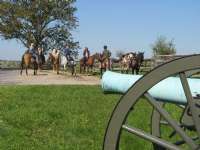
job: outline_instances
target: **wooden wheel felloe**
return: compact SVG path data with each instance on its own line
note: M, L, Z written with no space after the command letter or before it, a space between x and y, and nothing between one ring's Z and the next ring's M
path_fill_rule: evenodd
M121 99L115 108L110 119L105 135L103 149L106 150L115 150L119 149L119 143L121 136L122 129L130 133L138 136L151 142L155 144L154 148L161 149L180 149L179 146L164 139L160 135L159 130L152 130L152 134L143 131L132 126L126 125L126 120L130 112L131 108L135 106L142 96L145 96L148 101L152 106L156 113L155 112L151 119L159 120L151 125L158 129L159 129L160 118L164 118L167 124L172 127L175 131L190 148L190 149L195 150L200 148L199 144L196 143L193 138L187 135L185 131L180 127L179 123L175 121L156 99L153 98L147 91L162 80L170 76L175 75L179 75L184 92L187 100L187 104L190 108L193 122L194 122L194 126L198 136L198 139L200 139L200 119L199 108L195 106L197 105L196 100L192 96L188 82L186 77L191 74L195 70L200 69L200 55L193 55L171 61L156 68L147 74L135 83Z

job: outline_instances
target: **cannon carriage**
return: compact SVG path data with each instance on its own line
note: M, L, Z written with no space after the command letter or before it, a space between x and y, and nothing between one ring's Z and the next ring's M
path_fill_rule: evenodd
M195 150L200 149L200 88L197 87L197 91L191 90L192 88L188 78L200 71L200 55L192 55L185 57L179 58L161 65L157 67L150 72L138 79L128 90L122 97L116 106L112 114L107 127L105 135L103 149L106 150L116 150L120 149L120 141L122 137L122 133L125 132L135 135L152 143L152 148L156 150L162 150L171 149L175 150L184 149L188 149ZM136 105L141 99L141 97L145 97L146 101L151 105L153 109L152 114L150 120L151 124L151 131L147 132L140 129L134 126L134 124L128 124L127 119L131 113L135 110ZM150 90L154 87L159 83L172 76L178 78L181 86L180 88L184 94L181 95L184 97L181 101L176 101L166 97L167 101L163 99L156 98ZM165 108L165 104L170 104L178 106L181 110L181 114L179 115L179 119L174 119L172 115ZM163 133L166 129L166 125L173 129L173 131L167 135ZM200 79L197 79L195 84L200 86L200 82L196 82ZM180 137L174 139L172 138L176 135ZM176 91L174 91L173 95L177 95ZM175 109L170 111L176 111ZM166 93L169 91L165 91Z

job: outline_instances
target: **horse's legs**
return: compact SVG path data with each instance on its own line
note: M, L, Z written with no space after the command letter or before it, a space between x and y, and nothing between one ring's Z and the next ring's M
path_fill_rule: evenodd
M76 75L75 65L73 65L71 66L72 76L75 74Z
M139 67L137 67L136 70L136 74L139 74Z
M93 65L91 65L91 73L93 73Z
M23 54L21 61L21 68L20 75L22 75L23 68L24 62L24 56Z
M58 68L56 64L55 68L56 66L56 74L58 74Z
M34 75L36 75L36 71L34 67Z
M85 73L85 65L83 65L83 73Z
M20 75L22 75L23 67L23 61L21 64L21 68Z
M130 73L129 72L129 68L127 66L126 70L126 74Z
M80 63L80 75L82 72L82 67Z
M39 71L43 70L42 69L42 63L39 63L37 67L38 67Z
M102 78L102 76L103 68L100 68L100 78Z
M124 69L122 65L121 68L121 73L125 72L123 71Z
M90 73L90 66L88 64L87 69L87 73Z
M107 67L109 71L111 70L111 66L110 61L109 59L108 62Z
M66 71L66 64L64 64L64 71Z
M74 70L74 74L76 77L76 70L77 72L76 67L76 65L73 66Z
M53 72L55 72L55 64L53 64Z
M134 67L132 67L132 74L134 74Z
M28 75L28 66L26 65L25 69L26 67L26 75Z
M37 75L38 65L36 61L34 64L34 75Z
M83 70L85 74L86 69L86 65L84 65Z
M59 65L57 64L56 66L57 74L59 74Z

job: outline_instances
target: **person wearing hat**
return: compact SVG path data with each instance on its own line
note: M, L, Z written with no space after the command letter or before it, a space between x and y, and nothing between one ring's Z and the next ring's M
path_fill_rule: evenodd
M110 56L111 58L111 53L108 49L106 45L102 48L104 48L103 52L103 56L106 57L108 65L108 68L110 71L111 67L111 63Z
M111 56L111 52L108 50L106 45L102 48L104 48L103 53L104 56L106 56L106 58L110 58Z

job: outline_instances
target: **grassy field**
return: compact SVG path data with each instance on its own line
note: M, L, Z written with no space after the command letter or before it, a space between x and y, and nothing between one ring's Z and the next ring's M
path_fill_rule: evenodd
M118 101L121 95L103 94L99 86L0 86L0 149L7 150L14 150L12 149L21 150L28 150L30 149L39 150L101 150L105 131L110 115L114 107ZM143 99L137 106L134 112L130 114L127 123L148 131L150 130L150 124L151 108ZM141 150L145 149L148 150L152 148L151 144L145 141L131 135L125 132L122 132L122 138L120 146L122 150L132 150L136 149Z

